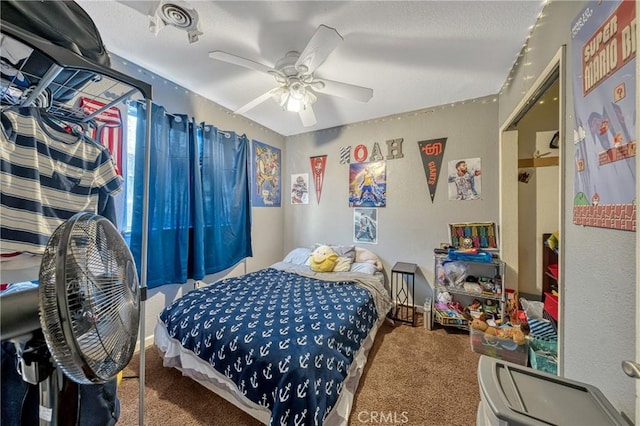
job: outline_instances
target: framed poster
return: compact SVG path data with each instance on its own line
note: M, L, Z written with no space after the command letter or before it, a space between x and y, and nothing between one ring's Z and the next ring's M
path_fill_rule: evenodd
M377 161L379 162L359 163L351 163L349 166L349 207L386 207L386 161Z
M309 173L303 173L301 174L291 174L291 204L309 204Z
M252 191L252 205L258 207L281 207L281 150L253 139L252 162L252 180L253 184Z
M353 241L357 243L366 243L377 244L378 236L378 231L377 208L355 208L354 213L353 235L354 235Z

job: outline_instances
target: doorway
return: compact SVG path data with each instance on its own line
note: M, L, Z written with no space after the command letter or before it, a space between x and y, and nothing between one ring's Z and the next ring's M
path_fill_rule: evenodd
M507 265L506 279L516 287L521 295L530 300L541 300L543 293L543 281L547 267L543 254L545 234L557 232L559 247L563 247L562 220L564 208L563 156L565 135L564 126L565 105L564 92L564 64L565 48L563 45L500 128L499 164L500 196L499 205L502 247L501 256ZM560 250L552 260L558 264L554 286L558 295L557 329L558 333L558 374L563 375L563 304L562 273L563 254Z

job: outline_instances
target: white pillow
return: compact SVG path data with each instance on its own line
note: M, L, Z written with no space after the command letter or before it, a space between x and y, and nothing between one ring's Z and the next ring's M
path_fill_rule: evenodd
M310 248L303 247L299 247L301 248L296 248L291 251L287 254L283 260L284 262L301 265L308 264L309 256L311 252Z
M356 247L356 254L354 262L363 263L367 262L375 264L378 271L383 271L383 264L379 257L374 253L367 249Z
M372 275L374 275L377 271L375 264L367 262L354 262L351 266L351 272L357 272Z
M353 245L343 245L325 244L315 243L312 248L313 250L322 245L326 245L332 248L339 256L348 257L351 261L351 262L355 261L356 253L356 247Z

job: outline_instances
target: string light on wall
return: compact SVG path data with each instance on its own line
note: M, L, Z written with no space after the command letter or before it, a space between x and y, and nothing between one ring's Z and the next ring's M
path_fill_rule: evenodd
M517 73L519 65L522 65L522 94L525 94L528 89L526 86L528 81L535 78L531 69L533 64L528 55L533 49L530 45L531 40L535 33L544 23L545 13L552 1L550 0L546 0L544 3L541 11L533 25L529 27L529 33L525 41L522 46L520 51L513 64L510 68L508 76L500 90L498 95L502 95L504 91L513 86L515 74Z
M425 114L429 114L462 106L476 103L484 105L490 102L495 103L499 99L494 95L484 97L464 100L439 106L431 107L404 113L357 122L325 129L318 130L301 134L288 136L289 141L304 138L308 133L321 134L328 134L341 133L346 130L350 130L365 126L374 126L388 122L390 123L409 118L414 118Z

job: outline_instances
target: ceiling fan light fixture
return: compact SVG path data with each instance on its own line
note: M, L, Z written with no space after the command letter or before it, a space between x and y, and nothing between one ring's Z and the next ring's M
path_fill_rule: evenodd
M288 96L288 99L286 103L286 107L287 111L294 112L300 112L303 106L302 104L303 104L302 100L294 98L293 96Z
M292 81L289 85L287 90L282 92L280 96L280 105L288 111L295 112L300 112L301 110L305 110L311 105L317 101L317 96L307 89L304 84L299 81Z
M307 127L314 126L317 122L312 105L319 99L314 91L320 91L326 95L336 96L366 102L372 98L373 89L330 80L315 80L314 72L343 39L335 29L321 24L314 33L301 53L297 51L289 51L271 67L247 58L217 50L208 53L211 58L270 75L274 78L279 85L236 110L235 114L241 114L255 107L270 98L279 104L282 110L298 112L303 126Z

